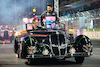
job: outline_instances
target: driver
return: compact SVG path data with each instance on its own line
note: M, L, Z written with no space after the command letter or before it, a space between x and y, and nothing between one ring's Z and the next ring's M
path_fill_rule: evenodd
M45 17L50 16L55 16L56 18L56 22L52 25L55 25L55 23L58 23L57 20L58 22L57 13L53 11L53 9L52 5L47 5L47 11L46 11L41 14L40 21L42 26L46 25L43 23L43 20L45 20Z
M38 24L38 20L39 19L35 18L33 20L33 30L42 30L44 28L39 27Z

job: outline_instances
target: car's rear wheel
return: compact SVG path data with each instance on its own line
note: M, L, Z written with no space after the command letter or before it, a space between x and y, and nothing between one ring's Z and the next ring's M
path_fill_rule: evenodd
M16 40L14 40L14 52L17 53L18 49L18 41Z
M27 47L24 41L22 44L23 45L22 48L22 58L26 58L27 54L28 54L27 51Z
M20 58L20 49L18 48L17 54L18 56L16 57Z
M83 63L85 58L83 57L75 57L75 59L76 63L81 64Z

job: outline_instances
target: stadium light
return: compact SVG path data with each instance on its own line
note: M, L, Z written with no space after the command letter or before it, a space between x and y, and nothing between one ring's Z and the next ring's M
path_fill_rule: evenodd
M65 5L65 7L69 7L73 8L75 6L71 5Z

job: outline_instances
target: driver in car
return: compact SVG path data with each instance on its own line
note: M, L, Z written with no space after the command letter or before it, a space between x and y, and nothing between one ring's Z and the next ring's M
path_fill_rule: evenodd
M38 26L38 20L39 19L35 18L33 20L33 30L42 30L43 28Z
M47 5L47 11L45 11L41 14L40 21L42 26L43 26L47 25L43 22L46 18L46 17L51 16L55 17L56 19L54 23L52 24L55 25L55 23L58 23L57 13L55 12L54 11L52 5ZM51 25L50 23L49 25Z

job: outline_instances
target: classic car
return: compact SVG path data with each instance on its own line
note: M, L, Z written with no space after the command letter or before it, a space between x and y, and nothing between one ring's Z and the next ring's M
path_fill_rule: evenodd
M65 28L63 29L50 29L50 28L38 30L33 30L31 29L33 24L29 23L27 24L26 25L26 33L24 33L16 37L15 36L14 45L14 51L18 56L20 58L26 58L28 59L28 63L31 63L32 61L32 59L37 58L50 58L63 59L67 58L74 57L76 62L79 63L83 63L83 62L86 56L87 57L88 57L92 55L93 54L92 51L93 47L91 41L88 37L84 35L80 35L75 38L73 42L69 43L68 44L68 40L72 40L68 38L71 38L69 37L65 37L69 34L67 34Z

